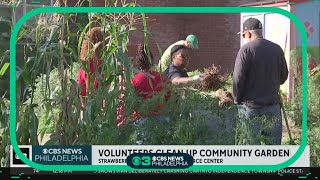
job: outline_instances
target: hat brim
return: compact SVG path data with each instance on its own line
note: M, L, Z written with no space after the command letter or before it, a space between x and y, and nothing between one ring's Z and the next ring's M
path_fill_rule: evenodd
M262 28L257 28L259 29L253 29L243 30L237 33L238 34L244 33L246 31L258 30L262 30Z
M198 44L194 44L191 46L195 49L199 49L199 48Z

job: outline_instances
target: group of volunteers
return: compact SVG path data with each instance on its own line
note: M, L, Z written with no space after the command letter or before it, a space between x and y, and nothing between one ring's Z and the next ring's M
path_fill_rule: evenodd
M288 74L288 70L283 50L280 46L264 38L262 24L258 19L252 18L248 18L242 25L242 29L239 33L246 43L240 48L235 59L235 63L233 73L233 93L234 103L237 105L239 118L242 126L239 131L250 131L252 137L256 137L259 134L269 139L268 144L281 144L282 134L282 123L280 90L280 86L287 80ZM147 44L142 43L138 44L136 54L132 61L132 66L139 70L135 73L130 82L137 96L145 100L149 99L161 93L166 102L170 97L171 93L166 87L171 84L175 86L183 86L202 81L204 74L189 76L187 70L189 61L194 50L199 49L198 39L194 34L190 34L184 40L180 40L170 45L163 53L156 69L152 68L154 60L153 54ZM161 122L167 122L168 118L158 111L166 106L161 104L147 114L143 112L134 111L131 118L133 123L138 127L146 122L151 117ZM89 79L83 69L79 69L78 80L80 87L81 106L85 107L86 87ZM257 121L249 121L253 123L246 123L251 119L262 116L266 116L273 126L267 130L262 131L264 123ZM127 122L127 118L123 113L125 106L121 104L117 111L117 125L120 126ZM90 59L90 74L92 75L101 64L101 60L98 55ZM98 26L95 28L88 37L94 37L93 43L97 43L102 41L102 36ZM141 132L136 144L146 144L145 137L145 132ZM249 144L261 144L258 138L257 138ZM98 88L98 82L94 78L94 87ZM122 100L126 96L122 95L119 99ZM84 46L82 50L88 47Z

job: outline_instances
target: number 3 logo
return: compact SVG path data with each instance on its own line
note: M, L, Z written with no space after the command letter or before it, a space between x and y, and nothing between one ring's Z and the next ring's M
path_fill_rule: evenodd
M147 166L151 165L151 158L148 156L143 156L141 159L141 163L143 166Z

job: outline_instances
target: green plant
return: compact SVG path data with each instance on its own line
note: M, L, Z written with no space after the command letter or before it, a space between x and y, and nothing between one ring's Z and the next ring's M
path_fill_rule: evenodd
M197 70L190 71L187 73L189 77L190 77L201 74L201 71L199 69L195 69Z
M10 145L10 141L9 122L9 111L10 101L5 98L0 97L0 140L0 167L8 167L9 165Z
M276 123L275 124L276 119L263 115L264 116L260 116L247 119L241 117L237 118L236 129L237 133L236 134L236 144L239 145L258 145L256 144L268 145L272 143L272 140L265 136L266 134L270 133L271 130Z
M147 40L146 19L144 14L122 13L88 13L89 22L81 21L76 22L77 28L72 28L69 24L74 22L74 18L77 14L42 14L36 18L38 20L23 32L31 37L31 43L25 46L25 54L24 58L26 62L22 67L18 67L18 79L17 83L18 91L23 93L17 93L17 110L20 114L17 118L18 125L17 134L20 143L27 144L38 144L37 139L34 139L34 135L40 135L40 141L45 134L51 134L50 139L46 144L60 144L64 145L85 144L118 144L118 141L125 132L119 133L116 124L116 118L117 98L121 92L118 90L119 84L120 70L118 65L120 61L126 69L121 76L126 79L131 79L133 72L131 66L131 62L126 54L129 41L129 34L137 30L134 25L143 24L144 39ZM95 72L96 77L98 77L99 85L97 89L93 90L91 82L88 87L88 94L86 106L82 116L82 110L80 106L79 89L76 79L77 71L81 67L88 73L89 69L86 62L80 60L80 55L81 45L89 29L94 26L101 26L101 33L103 34L102 51L101 59L103 60L102 66L99 72ZM136 6L131 2L121 1L120 6ZM132 89L126 88L126 96L131 97L134 93ZM119 6L118 1L108 4L108 6ZM87 53L89 56L95 50L90 48ZM102 107L102 98L106 103L106 107ZM28 128L36 131L29 130L29 133L24 133ZM130 82L126 80L126 85L128 88ZM110 86L114 87L112 91L108 91ZM108 133L115 132L113 137ZM130 112L129 107L126 111ZM31 128L31 125L36 125Z
M310 156L311 166L319 166L320 162L320 150L319 146L320 142L319 129L320 125L319 121L320 115L320 103L319 96L320 92L319 81L320 83L319 65L312 70L312 71L308 70L307 75L307 96L308 100L307 109L308 109L307 114L307 144L310 145ZM299 69L300 68L298 50L293 50L290 55L290 59L293 66L294 80L294 94L293 92L294 97L285 103L285 108L288 112L288 117L293 120L296 127L297 128L301 129L302 119L302 86ZM301 139L299 136L295 141L296 144L299 144ZM308 52L307 61L309 62L312 58Z
M9 60L9 43L2 43L5 45L0 47L0 104L0 167L9 167L10 147L10 137L9 126L10 102L8 99L8 89L9 85L8 81L8 77ZM1 27L1 35L8 35L14 25L15 19L14 13L13 12L10 20L0 17ZM14 12L16 7L19 5L19 1L10 0L2 2L9 7L11 7L11 10ZM5 39L1 37L2 42ZM21 40L21 37L16 38Z
M308 79L308 110L308 132L308 143L310 146L310 154L311 166L315 166L316 167L320 165L320 145L319 147L320 141L320 120L319 122L320 116L320 99L319 101L320 88L319 84L320 80L320 76L309 76Z
M136 129L133 125L131 117L133 109L138 109L143 112L151 109L161 100L160 96L147 100L143 100L137 97L130 84L130 80L137 69L132 68L131 62L127 54L130 41L129 37L132 32L142 32L144 41L148 44L149 38L153 38L153 34L148 29L145 14L121 13L91 13L82 15L81 19L77 14L42 14L36 18L36 22L28 27L22 28L18 37L29 36L28 42L23 49L23 64L17 67L17 137L18 144L28 144L37 145L42 143L42 139L45 134L51 134L50 138L45 144L50 145L108 145L130 145L134 143ZM163 112L169 119L168 123L160 123L151 118L146 125L148 132L148 144L157 145L198 144L233 145L237 144L235 141L237 129L236 125L237 107L233 105L226 108L219 108L219 99L205 92L188 88L181 88L171 87L172 97ZM89 29L94 26L101 26L104 39L102 53L103 64L99 72L94 72L99 82L99 86L96 90L92 89L93 84L89 84L89 92L85 109L80 106L79 87L76 81L77 70L81 67L87 72L89 71L88 64L80 60L81 43ZM319 164L319 122L319 103L316 96L314 93L310 116L311 121L309 135L309 143L311 147L312 163ZM8 162L9 136L9 100L0 97L1 115L1 130L2 138L0 152L1 165L5 166ZM119 90L119 82L120 76L126 80L125 103L125 114L129 119L123 127L116 127L118 96L124 92ZM298 112L299 97L294 103L287 103L287 107L295 107L288 110ZM231 73L223 87L230 92L232 88ZM251 137L245 137L240 135L238 144L246 143ZM118 6L120 1L107 1L106 6ZM120 6L136 6L136 3L122 1ZM82 1L77 5L81 6L86 2L89 7L92 1ZM189 73L189 77L199 73L199 69ZM119 62L124 66L125 71L119 70ZM90 49L87 54L92 54L94 49ZM104 108L102 105L103 99L106 103ZM76 27L71 27L70 24L76 24ZM265 141L261 135L260 140ZM142 29L136 28L142 25ZM299 91L299 86L295 89Z
M56 122L58 122L59 116L57 116L61 110L58 101L59 98L62 94L62 90L60 85L57 79L59 79L59 73L57 68L52 70L47 74L41 74L36 80L34 95L34 103L38 105L34 109L35 113L39 120L39 127L40 141L42 141L45 134L51 134L55 132L56 128ZM77 72L80 66L78 62L73 62L70 67L65 70L68 74L69 78L68 79L67 86L72 88L68 89L69 94L71 90L76 90L73 83L75 83L77 76Z

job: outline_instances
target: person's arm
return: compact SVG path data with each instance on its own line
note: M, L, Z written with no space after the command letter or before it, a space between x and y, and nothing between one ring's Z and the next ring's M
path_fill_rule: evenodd
M249 68L248 54L248 50L243 48L241 48L238 53L236 59L233 74L233 93L234 103L236 104L240 104L242 100L243 96L244 88L245 90L246 75Z
M177 85L187 85L196 81L201 80L200 77L201 76L186 77L181 77L177 76L175 77L171 80L172 84Z
M284 54L284 53L281 48L281 53L280 62L281 66L280 69L281 67L280 72L280 83L281 85L284 84L285 80L286 81L288 77L288 69L286 61Z
M86 105L86 98L84 96L80 95L81 108L85 109Z
M170 78L171 83L175 85L189 85L190 83L203 80L203 74L194 76L192 77L185 77L181 71L175 67L171 66L171 68L170 66L167 72L167 76L169 80Z
M160 59L158 65L158 70L159 68L160 72L164 72L164 71L167 67L171 60L170 59L170 53L172 46L171 44L163 53Z

